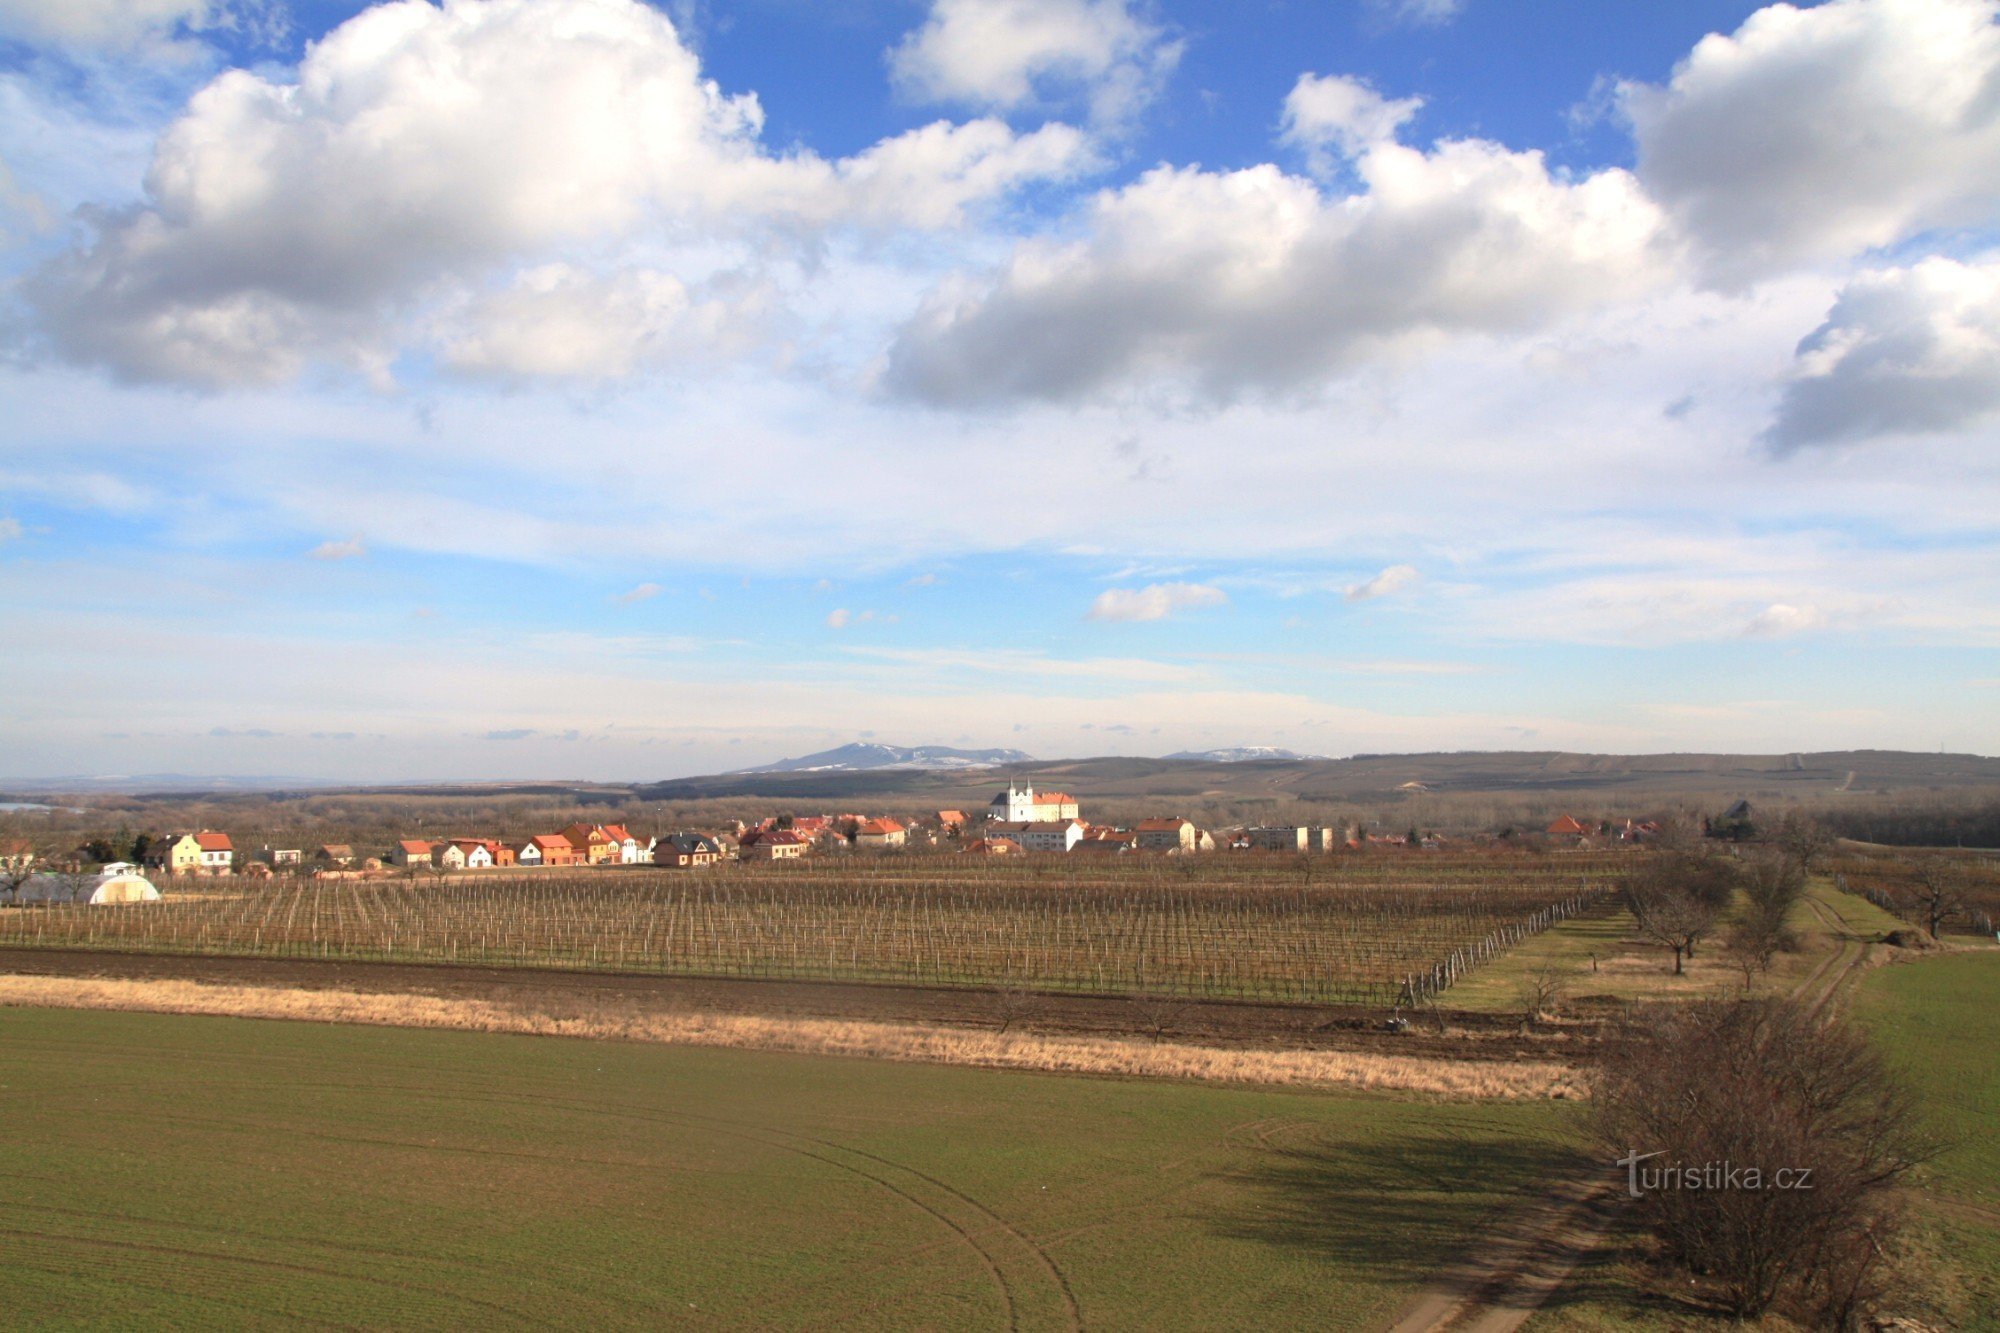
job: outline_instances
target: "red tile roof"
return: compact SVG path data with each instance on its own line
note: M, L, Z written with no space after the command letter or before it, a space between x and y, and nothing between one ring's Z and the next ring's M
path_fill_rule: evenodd
M1546 830L1549 834L1560 835L1583 835L1589 831L1584 826L1572 816L1564 815L1552 822Z
M201 832L194 835L196 842L202 851L233 851L233 845L227 833Z
M893 818L869 819L858 826L857 835L885 836L906 831L903 826Z
M552 835L535 835L532 840L534 845L544 850L556 849L561 850L575 850L574 844L562 833Z
M399 844L400 850L407 854L419 854L430 855L433 846L427 842L419 840L401 840Z
M631 835L624 826L620 825L602 826L601 831L613 841L621 843L631 839Z

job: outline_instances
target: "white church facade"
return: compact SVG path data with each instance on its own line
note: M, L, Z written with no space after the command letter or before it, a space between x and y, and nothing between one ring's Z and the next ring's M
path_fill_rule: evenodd
M1036 792L1031 785L1010 784L1006 790L995 795L988 807L989 820L1008 823L1036 823L1074 820L1080 817L1078 803L1074 797L1064 792Z

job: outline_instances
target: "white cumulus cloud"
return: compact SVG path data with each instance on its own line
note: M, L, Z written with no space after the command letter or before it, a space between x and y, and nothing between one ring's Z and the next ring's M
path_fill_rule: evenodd
M1893 434L1953 432L2000 413L2000 260L1972 264L1934 257L1908 267L1862 272L1843 289L1825 322L1800 344L1795 370L1764 440L1781 453L1809 445L1845 443Z
M1181 47L1132 0L934 0L924 23L890 53L891 72L900 91L912 98L1008 112L1080 94L1100 123L1127 119L1153 97L1178 60Z
M1344 591L1345 600L1352 602L1370 600L1395 593L1414 585L1421 577L1417 568L1407 564L1395 564L1387 567L1368 580L1347 586Z
M1624 84L1618 98L1636 133L1639 178L1703 249L1711 277L1734 284L1815 260L1836 260L1928 229L1991 221L2000 195L2000 32L1997 0L1831 0L1807 9L1779 3L1755 12L1733 35L1709 35L1679 64L1666 86Z
M1309 390L1364 360L1464 333L1522 331L1653 288L1672 272L1657 210L1627 173L1612 168L1575 181L1552 174L1540 154L1464 139L1422 151L1384 140L1366 147L1353 164L1363 190L1338 197L1268 164L1230 172L1163 166L1092 200L1082 241L1024 241L998 276L945 283L899 333L888 357L885 382L891 392L943 406L1096 399L1166 380L1215 401Z
M282 382L316 359L380 371L398 350L387 329L435 296L519 264L544 264L641 233L672 246L711 247L758 227L808 233L831 227L952 227L970 206L1024 180L1075 170L1088 153L1083 133L1058 123L1022 137L996 121L926 125L836 162L805 152L774 155L761 145L762 111L754 95L728 95L706 78L665 15L632 0L398 0L367 9L310 47L292 79L236 68L204 87L156 143L142 205L98 216L92 241L43 269L27 286L45 332L63 354L134 377L212 384ZM487 301L497 327L448 341L446 354L474 367L615 374L618 358L601 351L564 358L515 328L518 308L535 304L564 320L598 296L610 325L667 336L707 318L659 275L635 271L597 284L546 270L528 274L513 298Z
M1753 617L1745 627L1744 634L1749 637L1781 637L1820 627L1826 623L1826 616L1813 606L1773 603Z
M1282 132L1285 139L1321 156L1330 144L1345 158L1354 158L1377 145L1395 140L1398 130L1424 106L1422 98L1386 99L1364 80L1346 76L1319 76L1308 73L1301 75L1284 102Z
M1120 622L1151 621L1163 619L1179 611L1225 604L1228 600L1226 593L1214 586L1186 583L1160 583L1134 589L1120 588L1107 589L1094 600L1088 617L1094 620Z

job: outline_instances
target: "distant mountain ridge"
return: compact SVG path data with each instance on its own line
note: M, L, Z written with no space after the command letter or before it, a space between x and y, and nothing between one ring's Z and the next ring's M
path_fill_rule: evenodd
M1262 746L1238 746L1199 751L1184 751L1162 756L1165 760L1233 763L1263 761L1304 762L1317 762L1329 760L1330 756L1300 753L1278 747Z
M949 771L983 769L1009 764L1035 762L1029 754L1012 749L967 750L944 746L903 747L873 743L853 743L813 754L780 760L771 764L734 771L743 774L780 773L830 773L895 771Z

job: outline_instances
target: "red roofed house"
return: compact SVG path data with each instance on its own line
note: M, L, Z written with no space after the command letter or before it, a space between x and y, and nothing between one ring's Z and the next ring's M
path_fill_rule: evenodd
M584 863L582 851L573 844L565 834L535 835L531 844L539 853L539 864L546 866L573 866ZM524 864L528 863L525 848L521 859Z
M775 860L795 859L803 856L809 847L809 839L785 829L760 834L753 843L746 839L742 844L742 854L747 858Z
M193 835L201 855L195 872L202 875L229 875L233 869L234 855L233 843L226 833L202 831Z
M908 832L900 822L889 818L864 820L856 829L854 841L858 847L882 849L905 846Z
M598 827L579 824L566 827L561 834L579 854L581 863L592 865L622 862L622 852L604 830Z
M401 868L412 868L431 865L433 861L433 847L429 842L421 840L401 840L391 854L391 862Z
M651 847L637 839L622 825L609 825L597 829L613 844L617 854L609 859L620 864L642 864L650 858Z
M954 833L962 832L970 820L965 812L957 810L939 810L934 816L941 829Z
M1195 847L1197 829L1191 822L1183 818L1150 818L1139 821L1135 828L1137 846L1143 850L1166 851L1192 851Z
M1586 826L1572 816L1565 814L1549 824L1545 832L1552 837L1581 839L1587 837L1590 831Z
M962 853L972 855L999 856L1024 855L1021 845L1008 837L991 837L972 840L964 846Z

